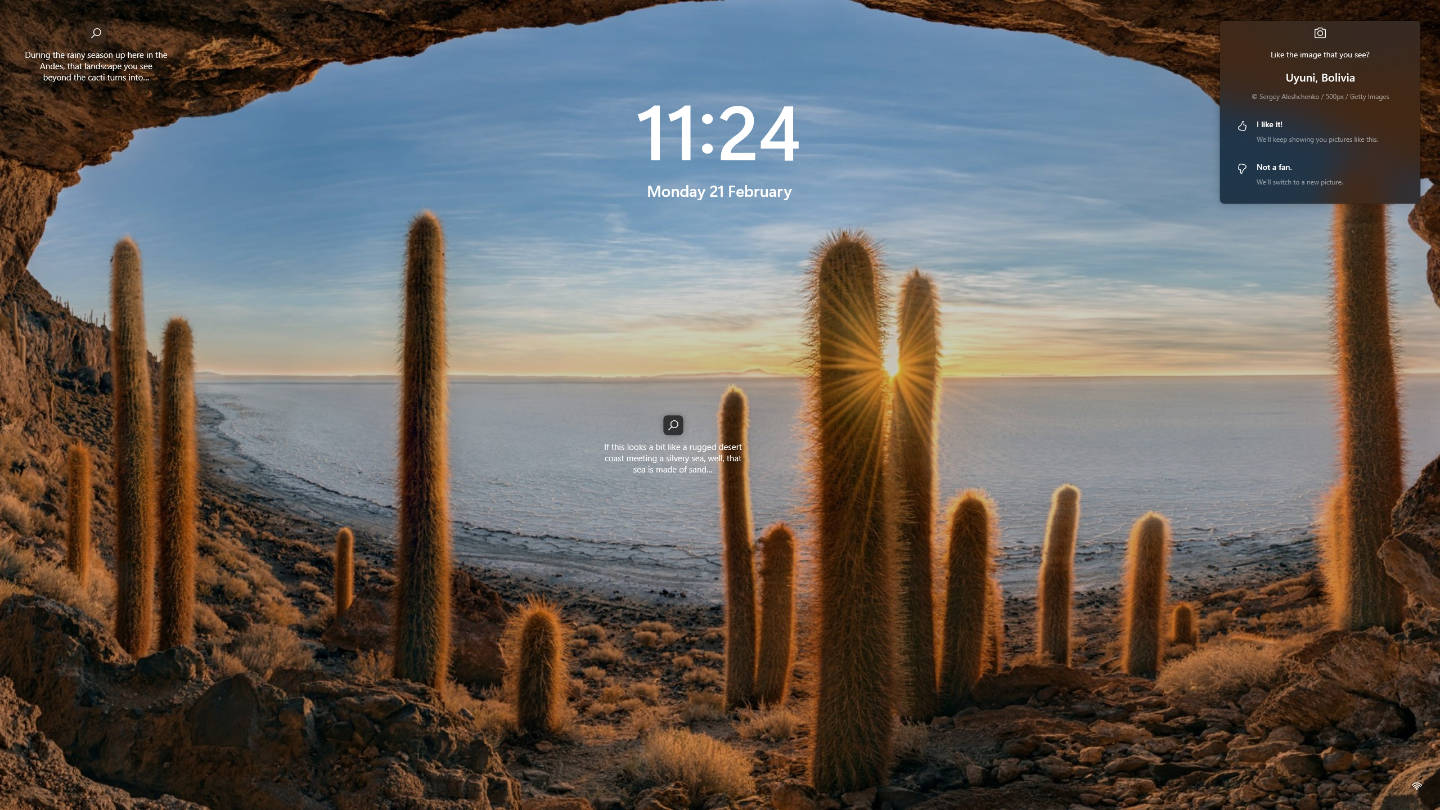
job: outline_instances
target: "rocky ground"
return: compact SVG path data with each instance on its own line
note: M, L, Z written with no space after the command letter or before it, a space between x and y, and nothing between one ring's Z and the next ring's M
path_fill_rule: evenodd
M1440 612L1418 600L1402 634L1327 632L1321 584L1305 559L1278 558L1271 568L1173 588L1198 608L1199 647L1174 646L1157 681L1117 673L1117 596L1113 588L1077 597L1075 668L1062 669L1030 663L1032 602L1007 600L1007 666L980 682L974 704L955 716L898 728L891 782L877 791L818 797L806 786L811 671L803 658L786 708L729 714L721 706L721 614L717 607L594 593L493 570L457 570L455 683L445 694L388 679L390 550L382 529L360 527L356 606L337 623L330 598L332 524L314 511L209 468L202 485L197 644L132 661L106 630L113 595L107 572L83 589L61 569L63 446L77 436L95 448L95 534L107 561L111 529L104 335L37 297L19 301L23 341L10 334L11 306L0 310L0 665L0 807L205 807L218 808L646 808L773 806L785 810L938 807L1412 808L1422 806L1408 784L1432 776L1440 747L1434 722L1440 712ZM502 691L504 623L515 604L535 594L555 601L570 626L571 722L560 735L518 735ZM1402 517L1410 550L1421 557L1431 549L1424 526L1440 526L1429 491L1408 495ZM1440 472L1421 483L1440 491Z

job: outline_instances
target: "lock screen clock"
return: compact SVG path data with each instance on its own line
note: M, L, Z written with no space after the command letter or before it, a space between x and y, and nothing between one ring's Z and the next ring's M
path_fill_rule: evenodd
M745 150L745 141L755 129L756 119L750 108L742 105L731 105L718 116L718 122L727 123L736 118L739 129L723 131L700 129L705 139L700 145L701 154L710 155L716 151L715 143L709 137L710 132L716 132L717 138L729 135L719 150L720 161L755 161L758 152ZM782 151L784 161L793 161L800 144L794 139L794 106L783 106L759 143L759 149ZM692 160L692 145L696 129L691 105L685 105L665 116L668 121L677 123L680 131L680 160ZM650 139L650 161L661 161L662 110L657 103L638 115L638 121L649 123ZM711 127L716 125L717 117L710 113L699 115L699 126Z

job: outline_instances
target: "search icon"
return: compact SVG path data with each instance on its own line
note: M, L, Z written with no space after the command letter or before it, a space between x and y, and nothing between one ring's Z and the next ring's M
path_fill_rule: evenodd
M662 421L662 431L664 435L683 435L683 416L679 415L665 415Z
M102 35L102 29L98 27L92 28L91 39L96 38Z

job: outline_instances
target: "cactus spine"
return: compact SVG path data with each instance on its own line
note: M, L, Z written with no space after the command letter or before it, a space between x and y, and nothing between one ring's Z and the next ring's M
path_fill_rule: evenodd
M335 610L337 618L343 615L353 603L354 583L354 539L352 531L347 527L342 527L336 533L334 569Z
M1173 608L1171 620L1172 633L1171 638L1171 644L1196 646L1198 638L1194 608L1188 603L1178 603Z
M399 432L396 617L394 676L442 689L448 673L450 653L451 592L450 531L448 505L447 389L444 290L445 282L443 233L438 218L426 211L413 220L407 243Z
M176 317L168 322L163 339L160 388L159 515L159 640L161 649L190 644L194 636L197 457L195 421L193 338L188 322Z
M1166 599L1168 558L1170 542L1170 525L1162 515L1152 512L1139 519L1133 526L1128 545L1126 585L1124 599L1124 649L1122 667L1127 674L1143 677L1153 677L1157 674L1163 650L1162 629L1162 612Z
M783 705L788 694L793 658L794 596L794 538L787 524L779 523L771 527L762 538L762 561L760 571L760 585L761 597L759 651L757 664L756 691L759 701L765 705Z
M1005 642L1004 607L1003 590L998 578L992 577L989 584L987 604L987 624L988 630L986 642L985 671L991 673L1000 673L1004 666Z
M724 557L726 629L725 646L726 683L725 700L728 708L752 705L756 696L756 649L757 639L755 577L752 549L753 535L749 487L747 433L748 425L747 400L741 389L732 386L723 394L718 419L721 463L719 479L722 538Z
M899 373L895 377L891 443L891 461L896 487L896 564L899 595L898 607L901 638L898 651L903 693L900 703L901 715L910 720L928 722L936 713L936 672L933 579L933 543L936 491L936 424L939 394L939 320L937 294L931 279L917 270L908 275L901 289L898 320Z
M1333 626L1340 627L1345 626L1345 596L1349 591L1347 580L1347 566L1344 556L1345 548L1341 541L1341 533L1344 529L1346 500L1344 487L1337 484L1329 490L1322 501L1317 518L1316 542L1324 587Z
M1344 521L1335 533L1344 590L1335 600L1337 629L1362 629L1373 626L1397 631L1403 618L1403 591L1384 569L1377 550L1390 534L1390 515L1403 490L1401 431L1388 302L1386 213L1383 204L1345 204L1336 206L1334 221L1335 324L1342 439L1340 465L1344 504L1338 512Z
M67 458L67 523L66 527L67 549L67 567L75 576L82 587L88 584L92 553L91 524L92 491L91 486L91 461L89 452L84 445L77 443L70 447Z
M565 631L554 606L542 600L531 599L515 619L517 630L512 637L512 658L516 663L511 679L511 692L518 725L522 732L554 733L563 727L565 718L565 691L570 686L564 657Z
M818 694L816 699L811 774L816 788L823 792L853 791L881 784L887 775L893 733L892 582L885 450L889 393L883 359L882 298L883 278L872 243L863 235L840 232L819 247L815 260L810 318L814 356L811 399L814 451L814 507L818 549L817 610Z
M127 238L117 243L112 258L111 303L114 325L111 349L114 391L114 436L117 582L115 635L122 647L137 659L151 651L155 570L155 513L151 391L144 325L143 294L140 254L134 242Z
M1071 659L1071 623L1073 560L1078 526L1080 491L1072 485L1064 484L1054 492L1047 528L1038 585L1037 650L1041 662L1069 667Z
M953 502L948 515L949 536L944 623L941 641L940 706L942 712L952 714L959 710L980 677L985 664L987 638L994 638L994 627L990 607L992 601L991 572L997 533L993 505L988 496L980 490L966 490Z

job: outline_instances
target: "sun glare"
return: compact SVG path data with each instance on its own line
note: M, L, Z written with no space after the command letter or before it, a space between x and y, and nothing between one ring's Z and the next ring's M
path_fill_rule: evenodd
M883 361L885 371L889 377L893 378L899 374L900 370L899 350L897 341L891 339L886 343Z

